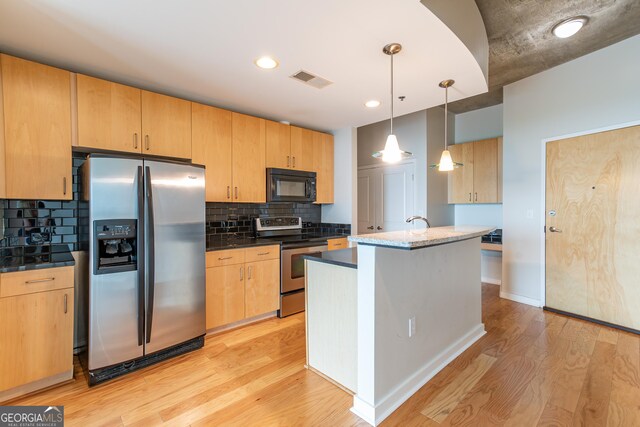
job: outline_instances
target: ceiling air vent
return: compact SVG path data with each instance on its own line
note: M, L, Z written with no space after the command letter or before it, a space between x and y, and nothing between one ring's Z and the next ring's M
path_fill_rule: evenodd
M323 78L315 75L303 70L300 70L289 77L316 88L321 89L327 86L332 84L333 82Z

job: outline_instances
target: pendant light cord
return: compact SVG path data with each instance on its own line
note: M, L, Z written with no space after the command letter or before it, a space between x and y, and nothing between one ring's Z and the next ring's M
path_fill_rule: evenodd
M394 111L393 107L394 95L394 72L393 59L394 55L393 53L390 55L391 59L391 92L390 90L391 95L390 110L391 108L390 129L390 134L393 134L393 121Z
M445 151L447 150L448 142L448 131L447 133L448 127L448 86L446 86L445 89L445 120L444 124L445 128L445 136L444 141Z

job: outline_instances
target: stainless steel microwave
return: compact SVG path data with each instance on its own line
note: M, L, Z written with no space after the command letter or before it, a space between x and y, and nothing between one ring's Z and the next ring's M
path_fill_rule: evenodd
M287 169L267 168L267 202L292 202L313 203L316 199L316 173L314 172L291 170Z

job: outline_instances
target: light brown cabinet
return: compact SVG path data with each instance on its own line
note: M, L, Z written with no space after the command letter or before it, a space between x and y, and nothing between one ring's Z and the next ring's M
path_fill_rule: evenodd
M233 183L232 200L238 202L265 203L266 199L265 132L265 120L263 119L233 112L232 117L232 179Z
M316 172L317 176L316 183L316 203L321 204L327 204L334 203L334 142L333 135L317 132L313 132L313 166L312 170Z
M464 163L462 167L454 169L449 175L448 189L449 193L448 200L450 204L501 203L501 150L500 143L502 138L491 138L483 140L449 146L454 161Z
M207 253L206 288L206 329L215 328L275 311L279 308L280 266L280 249L277 245L252 248L214 251Z
M142 113L142 133L143 137L142 152L154 155L186 159L191 159L191 102L184 100L143 90L141 95Z
M291 130L289 125L267 120L265 124L266 138L266 168L291 168Z
M294 126L291 126L291 168L293 169L307 171L313 171L313 140L315 131Z
M141 99L141 90L112 82L78 74L76 80L77 102L77 125L78 129L77 146L122 152L137 153L142 153L142 135L141 124L142 120Z
M5 168L5 182L4 197L15 199L41 199L68 200L72 199L71 128L71 72L2 54L0 58L1 80L1 92L3 108L4 132L4 158L2 163Z
M0 348L4 349L0 354L0 402L72 378L73 372L73 342L74 298L73 266L51 269L0 274Z
M193 163L205 166L206 202L231 202L231 192L233 187L232 166L232 112L196 103L192 103L192 151Z

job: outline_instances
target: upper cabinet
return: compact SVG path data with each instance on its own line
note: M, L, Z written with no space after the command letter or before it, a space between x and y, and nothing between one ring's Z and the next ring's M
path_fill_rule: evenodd
M233 189L232 198L234 202L241 202L262 203L266 202L266 171L265 154L266 150L265 133L265 120L263 119L233 112L232 117L232 169Z
M334 203L334 142L333 135L317 132L313 132L313 171L317 173L316 186L317 195L315 203L322 204L327 204Z
M141 90L131 87L83 75L77 74L77 118L78 128L77 145L83 147L134 153L142 153L142 141L141 123L142 119L141 106Z
M294 126L291 126L291 168L296 170L311 171L313 170L313 136L316 132L306 129Z
M196 103L192 103L192 147L193 163L205 165L206 202L230 202L232 194L232 112Z
M266 120L265 122L266 142L266 168L291 168L291 130L289 125Z
M141 91L143 148L142 152L155 155L186 159L191 159L191 102L184 100L152 92Z
M71 118L71 72L43 65L2 54L0 58L1 66L5 156L5 197L16 199L39 199L68 200L72 199Z
M449 175L449 204L500 203L502 190L501 175L501 144L502 138L491 138L483 140L453 145L449 147L454 160L463 163L462 167L454 169Z

